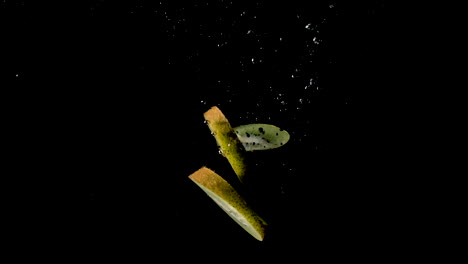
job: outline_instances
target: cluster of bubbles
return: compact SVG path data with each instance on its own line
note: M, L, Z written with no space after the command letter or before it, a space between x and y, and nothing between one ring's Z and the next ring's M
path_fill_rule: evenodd
M207 92L202 91L194 98L202 108L217 106L223 109L232 108L241 111L237 121L245 123L261 122L282 123L293 122L304 117L316 98L321 95L322 88L320 76L316 71L317 57L326 42L323 31L335 9L334 1L329 1L328 9L332 11L323 17L308 16L304 10L298 10L284 14L290 24L279 30L274 27L283 27L279 23L272 25L262 23L275 23L271 20L265 19L265 14L260 12L262 3L256 2L244 7L232 1L203 2L194 2L190 8L182 6L175 7L161 0L155 11L170 38L189 39L195 38L196 41L203 41L201 46L187 45L185 60L174 61L170 63L187 63L195 66L196 76L204 76L199 85L207 87ZM196 10L213 11L209 17L200 18ZM216 57L218 54L220 58L210 65L206 63L206 57Z

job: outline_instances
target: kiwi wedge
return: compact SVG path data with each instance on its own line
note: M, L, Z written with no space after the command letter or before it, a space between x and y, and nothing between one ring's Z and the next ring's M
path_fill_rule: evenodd
M195 183L212 199L237 223L246 231L259 241L263 241L267 224L247 203L243 197L225 180L219 175L212 170L206 167L202 167L188 177Z
M221 154L226 157L230 164L233 169L241 182L243 182L245 176L248 170L246 152L242 143L233 129L227 119L218 107L214 106L204 113L204 117L207 124L212 133L215 138Z

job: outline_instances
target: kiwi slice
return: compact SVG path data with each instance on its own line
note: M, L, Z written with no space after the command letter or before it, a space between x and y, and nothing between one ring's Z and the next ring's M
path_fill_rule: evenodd
M235 132L242 143L246 151L265 150L277 148L282 146L288 142L290 138L290 136L288 132L276 126L269 124L249 124L247 125L242 125L234 128Z
M215 138L220 151L223 156L226 157L239 179L242 183L248 169L247 164L246 151L243 145L234 131L227 119L218 107L214 106L204 113L204 117L207 124L212 133Z
M225 180L219 175L207 167L203 167L192 174L188 177L194 182L211 198L236 222L245 230L255 238L260 241L263 241L267 224L247 203L243 197Z

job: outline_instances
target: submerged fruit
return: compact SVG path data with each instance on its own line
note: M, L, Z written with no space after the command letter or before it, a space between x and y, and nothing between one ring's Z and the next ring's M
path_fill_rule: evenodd
M204 117L212 134L215 138L218 145L220 149L220 153L227 158L233 169L242 183L246 174L247 166L246 151L243 146L227 119L218 107L214 106L204 113Z
M195 183L211 198L234 220L245 230L255 238L260 241L264 240L265 230L267 223L258 215L254 211L233 187L218 174L206 167L201 168L188 177Z
M280 129L280 128L273 125L267 124L249 124L236 127L233 129L242 143L246 151L265 150L281 147L289 141L290 137L289 133L285 130Z

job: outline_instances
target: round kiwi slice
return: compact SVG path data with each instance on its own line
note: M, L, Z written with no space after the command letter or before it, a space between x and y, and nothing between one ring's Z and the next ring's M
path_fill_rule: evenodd
M246 151L265 150L277 148L282 146L288 142L290 138L289 133L285 130L270 124L249 124L235 127L234 130L237 135L239 139L242 143Z
M245 230L255 238L260 241L263 241L267 224L247 203L243 197L225 180L219 175L207 167L203 167L192 174L188 177L194 182L211 198L234 220Z

